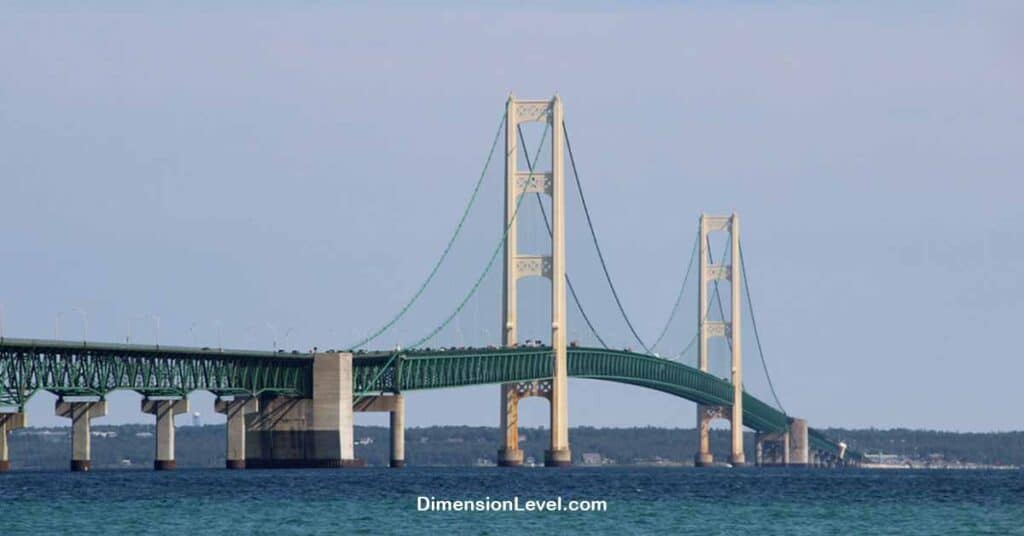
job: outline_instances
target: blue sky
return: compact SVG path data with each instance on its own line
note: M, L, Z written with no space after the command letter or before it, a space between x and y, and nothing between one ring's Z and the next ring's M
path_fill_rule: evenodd
M213 345L219 322L225 346L268 348L288 330L291 348L342 346L384 322L416 288L444 246L479 172L508 92L541 99L559 91L591 207L623 301L645 338L654 338L673 301L700 211L740 214L763 342L786 409L818 426L938 428L952 430L1020 430L1024 369L1014 334L1024 311L1024 214L1020 181L1024 154L1022 6L1012 2L701 3L548 7L507 3L379 6L362 3L180 5L153 3L84 8L11 2L0 8L0 222L6 256L0 267L0 297L8 336L50 337L61 310L63 338L79 337L78 307L88 312L89 339L124 341L132 316L159 315L161 343ZM692 404L635 388L573 380L569 402L574 425L693 426ZM408 424L497 424L496 386L410 395ZM467 249L442 284L451 295L465 292L465 279L478 272L500 231L489 220L502 206L494 174L466 233ZM600 287L582 220L571 214L569 271ZM147 422L132 394L118 393L105 422ZM33 424L65 424L52 415L52 397L40 395L29 405ZM449 309L430 304L395 341L411 337ZM531 400L523 406L527 426L546 421L546 403ZM152 340L153 321L134 321L136 340ZM214 423L209 395L197 394L193 405ZM594 309L610 309L613 304L595 296Z

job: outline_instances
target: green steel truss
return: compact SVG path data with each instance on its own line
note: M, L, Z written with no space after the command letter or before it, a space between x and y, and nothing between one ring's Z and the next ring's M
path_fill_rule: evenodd
M148 396L185 396L191 391L206 390L218 395L275 395L311 397L312 358L310 354L262 352L197 348L7 339L0 339L0 405L22 406L37 391L44 390L65 396L104 396L118 389L133 390ZM382 352L355 353L353 364L354 391L359 395L543 380L552 376L552 355L549 347L456 349L452 350L406 350L399 354ZM643 354L599 348L569 347L568 366L570 377L615 381L652 389L702 404L731 406L732 387L731 383L678 362ZM782 432L788 428L788 416L748 393L744 393L744 425L760 432ZM840 447L815 429L810 431L811 448L836 453Z
M0 404L22 406L37 391L46 390L62 396L105 396L112 391L122 389L135 391L148 396L184 396L194 390L206 390L220 395L272 393L291 396L302 396L311 390L311 363L308 356L262 352L221 351L208 349L135 345L103 344L5 339L0 343Z

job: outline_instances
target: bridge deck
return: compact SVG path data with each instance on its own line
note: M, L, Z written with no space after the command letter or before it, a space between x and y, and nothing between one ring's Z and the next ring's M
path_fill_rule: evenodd
M22 406L36 392L43 390L66 396L104 396L118 389L133 390L148 396L184 396L193 391L206 390L218 395L258 395L310 396L312 387L312 355L307 353L236 350L209 348L16 339L0 339L0 405ZM361 394L406 391L541 380L552 377L551 348L543 347L494 348L452 349L421 349L392 352L356 352L353 361L354 392ZM568 351L569 376L612 381L653 389L701 404L731 406L731 383L678 362L639 353L587 347L570 347ZM744 425L760 432L782 432L788 428L789 417L750 394L744 392ZM838 445L814 429L809 435L812 448L837 453Z

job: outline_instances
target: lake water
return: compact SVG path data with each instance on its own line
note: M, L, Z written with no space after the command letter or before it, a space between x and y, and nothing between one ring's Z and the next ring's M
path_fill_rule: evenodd
M224 470L132 471L96 471L85 475L66 472L13 472L0 475L0 534L303 534L318 533L443 534L450 533L497 534L531 530L544 534L575 532L634 534L656 533L743 534L1024 534L1024 471L961 471L680 468L572 468L568 469L436 468L231 471ZM416 510L419 496L443 500L510 499L518 495L521 507L531 500L606 500L605 512L433 512Z

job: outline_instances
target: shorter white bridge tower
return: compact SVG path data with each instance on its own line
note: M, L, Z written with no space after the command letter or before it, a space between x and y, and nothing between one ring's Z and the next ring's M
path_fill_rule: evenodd
M699 448L694 460L697 466L709 466L714 462L710 447L710 422L717 417L731 420L731 452L730 463L736 466L745 464L743 444L743 403L741 325L741 277L739 257L739 217L734 213L730 216L710 216L702 214L700 220L699 250L698 335L698 369L708 372L708 339L712 337L723 337L728 340L731 350L731 381L733 388L733 402L731 407L697 405L697 425L699 436ZM730 320L712 321L707 319L710 308L708 285L718 280L730 280ZM724 259L719 259L719 264L710 264L708 235L713 232L729 232L730 264L724 264Z

